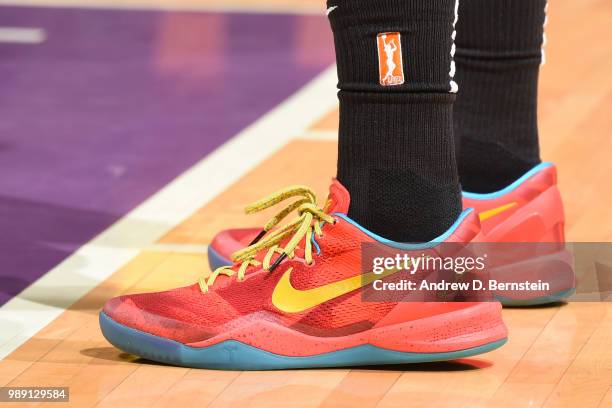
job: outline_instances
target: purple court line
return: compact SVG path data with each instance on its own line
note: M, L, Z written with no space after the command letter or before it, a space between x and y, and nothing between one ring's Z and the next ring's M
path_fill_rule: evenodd
M0 43L0 306L129 211L234 135L288 97L333 62L333 44L326 19L322 16L224 14L0 7L0 26L44 28L47 39L41 45ZM200 188L207 188L204 178Z

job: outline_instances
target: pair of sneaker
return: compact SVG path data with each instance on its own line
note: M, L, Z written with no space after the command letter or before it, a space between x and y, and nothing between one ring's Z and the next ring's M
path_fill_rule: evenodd
M154 361L189 367L248 370L391 364L449 360L480 354L502 346L507 341L507 330L502 319L500 303L495 301L479 302L404 301L390 297L377 301L370 301L366 295L375 280L391 279L392 270L379 275L362 274L362 247L364 243L398 251L423 250L434 252L442 245L456 243L501 242L564 243L564 218L561 198L557 188L555 167L548 162L536 167L505 189L491 194L463 193L463 205L465 209L457 221L446 233L429 243L414 245L389 241L362 227L347 216L350 200L349 192L334 179L325 208L318 207L314 193L306 187L292 186L253 204L246 211L255 212L294 199L263 229L239 229L220 232L209 247L209 259L213 272L193 285L163 292L120 296L107 302L100 314L100 323L104 336L119 349ZM573 279L564 279L551 290L513 297L513 292L492 294L506 304L530 305L559 301L570 294L574 286ZM512 273L526 268L509 265L497 269L497 279L513 281ZM298 216L282 227L277 226L281 220L297 209ZM563 251L562 247L550 256L559 258Z

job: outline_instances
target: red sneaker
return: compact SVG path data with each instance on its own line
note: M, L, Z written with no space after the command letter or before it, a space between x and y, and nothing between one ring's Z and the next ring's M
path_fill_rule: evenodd
M555 166L550 163L542 163L527 173L511 185L500 191L488 194L463 193L463 208L474 208L479 215L482 227L481 236L476 240L492 244L490 248L506 258L505 262L489 270L490 278L503 283L544 282L550 286L546 289L525 291L509 290L494 290L494 295L504 306L530 306L558 302L566 299L574 293L576 283L572 256L565 246L563 203L557 185L557 174Z
M376 277L361 273L361 243L370 242L396 249L411 249L410 245L387 241L364 229L346 216L350 198L345 188L334 180L326 209L317 208L314 194L305 187L291 187L254 204L249 210L255 212L290 198L299 199L298 217L283 227L271 232L235 255L236 264L217 269L208 277L193 285L164 292L121 296L108 301L99 317L103 335L119 349L152 360L181 366L232 369L270 369L411 363L454 359L487 352L503 345L507 335L499 303L403 302L365 302L363 296L374 280L387 279L394 271ZM436 240L418 247L434 250L443 242L470 242L480 231L478 218L472 210L466 210L450 230Z

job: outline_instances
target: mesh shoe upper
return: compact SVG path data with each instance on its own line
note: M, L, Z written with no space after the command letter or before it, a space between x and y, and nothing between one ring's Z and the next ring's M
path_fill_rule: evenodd
M398 304L394 302L367 302L362 299L363 290L354 290L303 311L293 313L282 311L273 304L272 295L281 277L291 268L290 279L291 285L295 290L304 291L356 276L361 273L361 244L376 241L359 228L338 216L335 224L328 223L323 226L323 236L315 238L320 251L315 251L313 264L309 265L305 262L302 249L296 250L294 259L285 259L277 268L270 272L259 266L248 267L243 281L238 281L235 276L219 276L207 292L203 292L198 284L162 292L121 296L109 301L104 308L104 312L115 321L132 328L184 343L192 343L206 340L240 325L247 325L251 322L265 320L311 335L325 337L352 334L371 328L384 318ZM457 242L470 241L479 231L477 216L471 213L447 240ZM337 182L333 183L330 194L329 213L348 208L348 192ZM424 313L432 314L469 307L465 304L441 303L427 308L428 312L418 311L418 304L414 304L414 317L407 311L405 319L422 318Z

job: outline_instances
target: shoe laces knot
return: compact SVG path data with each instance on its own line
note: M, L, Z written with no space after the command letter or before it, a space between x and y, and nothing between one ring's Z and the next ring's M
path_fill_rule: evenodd
M335 219L323 209L317 206L317 197L309 187L298 185L289 186L247 206L245 210L247 214L253 214L264 210L292 198L298 199L287 205L278 213L266 223L259 235L245 248L231 254L234 265L219 267L206 278L200 278L198 283L202 292L206 293L213 284L218 276L223 275L230 277L236 275L238 281L244 280L247 269L251 266L263 266L263 270L272 271L288 256L291 260L295 255L295 251L301 241L305 238L304 258L307 264L313 263L312 245L313 233L319 238L322 234L322 223L335 223ZM268 234L277 225L291 213L297 210L297 216L285 225ZM264 249L268 251L261 262L256 259L257 254ZM280 254L272 265L271 261L274 254ZM290 237L289 241L281 248L280 243ZM239 264L238 271L233 269Z

